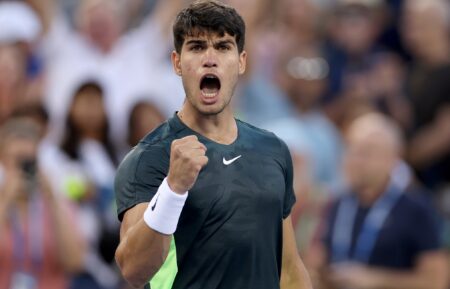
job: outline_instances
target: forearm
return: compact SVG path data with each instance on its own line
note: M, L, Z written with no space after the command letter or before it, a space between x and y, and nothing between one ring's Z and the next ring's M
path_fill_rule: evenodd
M409 149L408 154L408 159L414 166L419 167L423 167L427 165L435 160L440 158L441 156L449 151L450 143L450 139L446 136L446 132L441 130L438 126L433 126L433 125L425 128L418 132L418 134L411 140Z
M282 289L312 289L311 281L308 273L298 253L292 224L290 216L283 221L283 240L282 267L280 284Z
M446 285L447 283L445 273L440 275L440 272L401 272L387 271L380 269L372 269L374 274L376 274L377 283L378 283L377 289L402 289L406 288L411 289L446 289Z
M282 289L313 289L310 280L309 275L306 269L301 260L299 260L293 264L282 270L281 280L280 284Z
M116 252L116 260L124 277L133 287L138 288L143 286L157 272L164 262L167 256L170 244L171 236L158 233L152 229L142 219L129 229L121 241Z
M80 271L82 269L83 265L84 252L85 248L83 243L81 243L76 231L68 218L69 218L62 205L56 198L49 201L50 207L50 214L52 218L54 229L58 256L60 263L66 271L71 273Z

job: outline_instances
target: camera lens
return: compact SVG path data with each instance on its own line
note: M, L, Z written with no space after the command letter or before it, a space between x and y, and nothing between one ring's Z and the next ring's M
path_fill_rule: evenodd
M37 169L36 162L36 161L37 160L29 158L31 159L25 159L21 161L21 168L23 172L27 178L32 179L35 177Z

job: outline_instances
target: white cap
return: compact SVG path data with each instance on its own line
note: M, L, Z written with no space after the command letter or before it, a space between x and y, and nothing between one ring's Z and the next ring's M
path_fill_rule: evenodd
M30 42L32 42L37 39L41 31L41 24L36 14L30 6L23 2L15 1L2 1L0 4L0 43Z

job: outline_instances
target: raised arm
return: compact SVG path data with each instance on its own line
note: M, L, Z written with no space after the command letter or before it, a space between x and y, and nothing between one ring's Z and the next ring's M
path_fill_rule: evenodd
M51 25L57 9L58 9L57 1L55 0L26 0L26 1L35 11L39 17L41 21L44 35L48 30L49 30Z
M171 35L170 32L172 22L179 10L180 10L186 5L186 1L180 0L174 0L170 1L162 0L157 0L155 6L153 10L148 17L153 18L160 26L162 30L163 35ZM139 0L134 0L137 1Z
M171 41L171 34L172 24L178 12L186 5L188 1L182 0L173 0L169 1L165 0L157 0L152 10L143 21L138 30L139 31L139 37L144 40L149 46L150 44L153 54L157 53L156 59L166 59L168 56L167 52L172 46ZM154 41L158 42L161 49L155 51ZM134 0L138 2L140 0Z
M172 141L169 171L167 177L160 186L157 193L149 203L141 203L130 209L124 215L121 228L121 241L116 252L116 260L125 279L135 288L141 287L153 277L163 264L167 256L172 235L175 231L182 208L187 197L187 192L194 184L202 167L209 161L205 155L206 147L198 141L197 136L186 136L188 137Z

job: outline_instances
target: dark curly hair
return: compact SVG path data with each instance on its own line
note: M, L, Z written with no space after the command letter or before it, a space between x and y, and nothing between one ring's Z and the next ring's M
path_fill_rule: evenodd
M192 4L178 13L173 28L174 45L177 53L180 53L186 36L196 36L205 33L216 33L222 37L227 33L231 36L235 37L239 53L243 52L245 41L245 24L242 18L235 9L218 1L212 0L200 0L192 3Z

